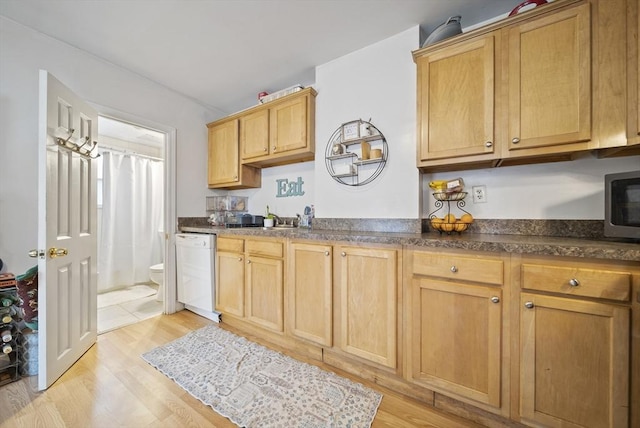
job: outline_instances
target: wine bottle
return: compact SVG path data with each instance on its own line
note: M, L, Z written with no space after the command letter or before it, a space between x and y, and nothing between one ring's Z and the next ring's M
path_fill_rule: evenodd
M3 343L2 347L2 351L4 354L8 354L12 352L13 351L13 347L12 347L11 343Z
M0 337L3 343L4 342L9 342L13 339L12 334L10 326L9 328L3 328L1 332L0 330Z

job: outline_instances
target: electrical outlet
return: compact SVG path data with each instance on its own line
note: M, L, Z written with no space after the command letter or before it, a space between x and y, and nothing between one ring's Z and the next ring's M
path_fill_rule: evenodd
M473 203L477 204L480 203L486 203L487 201L486 190L486 186L485 185L482 185L478 186L472 186Z

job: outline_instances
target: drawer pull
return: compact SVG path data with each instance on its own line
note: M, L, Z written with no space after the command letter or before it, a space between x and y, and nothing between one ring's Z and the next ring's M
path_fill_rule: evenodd
M569 280L569 285L573 287L577 287L581 284L580 283L577 279L573 278Z
M534 307L534 303L530 301L526 302L525 302L524 306L529 309L532 309Z
M454 273L458 272L458 269L455 265L451 267L450 270L453 274Z
M495 296L491 297L492 304L493 303L498 303L500 302L500 298L496 296Z
M515 137L512 139L512 143L514 144L518 144L520 141L521 140L517 137Z

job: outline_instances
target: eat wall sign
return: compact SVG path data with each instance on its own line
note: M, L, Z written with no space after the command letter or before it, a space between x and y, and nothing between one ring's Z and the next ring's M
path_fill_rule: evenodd
M276 197L280 198L284 197L288 197L303 196L305 193L303 187L304 182L301 177L297 177L296 181L289 181L289 179L276 179L276 184L277 190Z

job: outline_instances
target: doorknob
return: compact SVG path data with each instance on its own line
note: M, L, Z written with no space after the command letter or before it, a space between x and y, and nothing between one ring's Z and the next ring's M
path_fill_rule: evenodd
M50 248L48 253L50 258L62 257L67 255L68 253L67 249L63 248L57 248L54 247Z
M28 251L28 256L32 258L37 258L39 257L44 258L45 254L44 251L35 249Z

